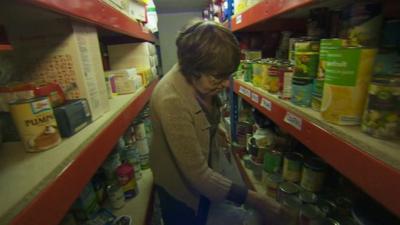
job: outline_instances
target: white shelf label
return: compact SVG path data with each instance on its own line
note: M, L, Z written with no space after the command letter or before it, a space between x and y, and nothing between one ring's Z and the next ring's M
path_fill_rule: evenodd
M256 103L258 103L259 102L259 98L258 94L254 93L252 93L251 96L251 100Z
M250 98L251 96L251 91L249 89L245 88L242 86L240 86L239 90L239 94L240 93Z
M237 16L236 19L236 24L240 24L242 21L242 15L241 14Z
M271 101L267 100L269 99L262 98L261 101L260 105L264 108L268 110L268 111L272 111L272 105Z
M296 129L301 131L302 129L302 119L290 112L287 112L284 119L285 122L296 128Z

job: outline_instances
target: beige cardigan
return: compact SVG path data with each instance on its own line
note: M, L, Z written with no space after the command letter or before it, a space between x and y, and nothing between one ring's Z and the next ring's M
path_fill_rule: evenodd
M210 152L210 142L209 129L210 125L201 107L196 100L193 87L187 83L185 77L181 74L176 64L160 81L154 91L151 98L150 105L153 130L153 137L150 152L150 166L154 175L154 180L156 184L164 188L170 195L183 202L196 211L199 203L200 193L212 201L220 201L226 198L231 186L232 182L218 173L214 172L208 165L208 159Z

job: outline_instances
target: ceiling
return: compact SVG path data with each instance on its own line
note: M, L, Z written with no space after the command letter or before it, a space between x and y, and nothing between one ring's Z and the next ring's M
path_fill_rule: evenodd
M209 1L207 0L154 0L157 9L157 13L173 13L190 12L201 11L206 8Z

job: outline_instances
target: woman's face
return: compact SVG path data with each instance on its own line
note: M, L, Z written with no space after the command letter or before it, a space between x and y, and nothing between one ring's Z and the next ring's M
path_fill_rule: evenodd
M210 96L216 95L226 88L229 87L229 77L225 79L218 79L211 75L203 75L198 79L193 81L192 83L197 92L198 92L203 95Z

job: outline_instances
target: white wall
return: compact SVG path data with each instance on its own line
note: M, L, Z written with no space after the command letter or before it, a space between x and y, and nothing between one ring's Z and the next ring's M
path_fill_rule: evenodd
M172 66L177 62L176 49L175 41L177 36L177 32L187 23L191 20L195 18L201 18L201 11L197 12L173 13L158 14L158 18L159 36L161 50L162 64L162 68L164 74L169 71Z

